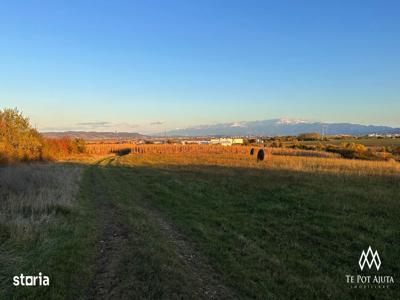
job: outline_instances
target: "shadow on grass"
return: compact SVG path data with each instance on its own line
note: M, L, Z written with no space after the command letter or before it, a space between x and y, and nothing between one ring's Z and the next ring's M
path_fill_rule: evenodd
M399 293L394 287L386 291L370 289L354 290L346 282L345 274L364 274L359 270L358 261L362 250L371 245L377 249L385 261L385 269L371 274L396 276L400 273L395 259L400 253L397 237L400 227L398 222L399 200L397 192L400 187L398 179L393 176L362 176L233 167L195 165L145 166L108 166L100 168L117 182L120 190L124 190L127 203L150 206L162 213L185 234L210 261L222 276L227 284L243 297L312 298L368 298L373 297L390 298Z
M398 213L400 206L398 195L400 184L396 177L342 175L323 173L204 165L136 166L119 165L118 157L107 157L87 167L81 185L79 196L70 213L57 215L53 223L45 227L35 242L30 244L5 242L1 254L1 288L7 297L36 297L52 299L79 298L90 298L87 288L96 280L97 257L102 248L101 241L105 240L119 250L109 252L103 260L113 268L113 277L118 283L111 291L107 288L104 293L110 298L113 292L122 297L177 298L193 296L192 283L179 257L158 225L143 208L153 210L163 215L207 260L221 280L241 298L331 298L336 299L377 297L391 300L400 294L396 287L385 290L371 289L352 289L346 282L346 274L381 275L399 276L398 258L400 254ZM35 275L40 271L51 276L51 288L16 289L11 286L11 277L22 272ZM379 272L360 272L358 265L359 254L370 245L378 250L383 265ZM106 240L105 236L115 233L103 229L121 226L122 241ZM101 287L116 284L112 281L104 283ZM63 163L62 165L76 165L76 163Z

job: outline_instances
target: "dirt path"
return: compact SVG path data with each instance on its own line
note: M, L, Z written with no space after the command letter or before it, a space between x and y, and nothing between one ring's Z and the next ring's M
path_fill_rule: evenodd
M87 299L117 299L119 295L115 295L114 290L118 283L118 265L121 258L120 249L123 249L128 237L129 230L120 220L119 213L109 195L105 189L106 187L102 186L95 169L91 171L91 183L96 204L98 209L97 214L101 223L99 226L99 237L97 241L98 252L95 265L93 269L94 275L87 295Z
M208 263L191 242L177 229L175 225L171 223L158 211L146 205L140 207L157 223L169 241L173 246L176 253L185 267L188 277L192 278L193 284L192 289L194 298L205 299L235 299L234 294L231 290L224 285L216 272Z
M98 250L93 267L93 277L91 281L90 286L85 296L88 299L128 299L127 292L119 284L121 280L119 271L119 267L123 259L126 258L127 253L123 251L132 239L135 239L135 233L122 221L124 212L114 203L112 196L112 191L109 191L105 182L97 165L92 167L89 174L91 181L92 194L95 199L98 219L100 223L98 228L97 247ZM172 224L159 212L148 205L144 205L141 201L132 201L132 205L136 205L136 209L144 213L159 229L172 248L185 270L185 276L190 284L190 289L193 294L193 299L231 299L235 298L230 290L222 284L217 274L184 235L179 232L176 227ZM101 163L110 166L111 161L102 161ZM178 295L172 295L168 298L182 298Z

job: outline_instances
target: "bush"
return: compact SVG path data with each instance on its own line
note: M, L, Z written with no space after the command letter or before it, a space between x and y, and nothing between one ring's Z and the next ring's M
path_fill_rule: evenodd
M298 140L305 141L309 141L322 140L322 138L321 134L317 133L306 133L298 135Z
M36 129L32 128L28 118L23 117L21 113L16 109L5 109L0 111L0 159L4 162L10 162L34 160L40 160L42 152L42 138Z
M29 119L24 117L17 109L5 109L0 111L0 163L12 163L20 161L27 161L57 159L62 158L70 154L83 153L85 152L85 141L82 139L71 139L67 138L59 139L47 139L42 137L39 132L30 125Z
M122 148L124 149L112 150L112 153L114 153L119 156L122 156L130 154L132 151L132 149L130 148Z
M400 147L397 147L393 149L392 148L391 153L395 155L399 155L400 157Z
M272 142L271 147L274 148L279 148L283 147L283 143L279 140L276 140Z
M345 158L355 159L372 160L389 160L393 158L393 157L390 153L382 151L373 151L365 146L361 144L351 143L347 143L340 146L328 145L325 151L337 153L341 154Z
M47 160L58 159L64 158L72 154L80 154L86 152L86 145L84 140L79 138L73 139L68 138L54 139L47 138L43 140L43 146L42 157Z

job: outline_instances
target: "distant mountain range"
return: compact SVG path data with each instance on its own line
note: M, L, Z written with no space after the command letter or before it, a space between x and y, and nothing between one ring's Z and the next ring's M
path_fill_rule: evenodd
M74 138L81 138L85 140L118 140L141 139L147 137L138 133L122 132L105 132L83 131L66 131L64 132L43 132L42 135L49 138L61 138L65 137Z
M165 134L169 136L216 136L220 135L233 136L275 136L296 135L304 133L316 132L331 135L363 135L375 133L379 134L400 133L400 128L396 128L385 126L364 125L347 123L331 123L313 122L302 120L283 118L258 121L223 123L211 125L203 125L169 131Z
M282 118L276 119L257 121L223 123L211 125L202 125L180 129L173 130L161 133L155 136L206 136L278 136L295 135L314 132L329 135L365 135L374 133L379 134L400 134L400 128L395 128L387 126L364 125L347 123L331 123L313 122L295 119ZM43 135L50 138L60 138L64 137L77 138L81 138L87 140L119 140L148 139L152 137L138 133L126 132L106 132L84 131L66 131L64 132L42 132Z

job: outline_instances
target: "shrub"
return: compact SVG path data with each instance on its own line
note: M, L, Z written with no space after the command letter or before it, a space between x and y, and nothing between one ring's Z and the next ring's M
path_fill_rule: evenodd
M123 148L121 149L113 150L110 152L114 153L119 156L122 156L130 154L132 151L132 149L130 148Z
M283 147L283 143L279 140L276 140L272 142L271 147L275 148L279 148Z
M47 159L48 160L65 158L69 155L74 154L80 154L86 152L86 145L84 140L79 138L73 139L68 138L54 139L47 138L43 140L43 148L42 155L43 159Z
M298 140L307 141L323 140L321 134L317 133L304 133L299 135L298 136Z
M37 160L41 159L42 147L42 137L30 124L28 118L23 117L21 113L16 109L5 109L0 111L0 159L4 162L11 162L33 160Z
M85 153L85 142L81 139L71 139L67 138L59 139L51 139L43 138L38 131L31 126L28 118L26 118L16 109L5 109L0 111L0 163L12 163L20 161L28 161L48 159L57 159L62 158L70 154L81 153Z
M391 153L395 155L399 155L400 157L400 146L398 147L397 147L391 150Z
M351 143L346 143L339 146L329 145L327 146L326 151L331 152L337 153L341 154L344 158L356 159L371 160L389 160L394 158L390 153L383 151L373 151L365 146L361 144ZM378 149L381 150L383 149Z

